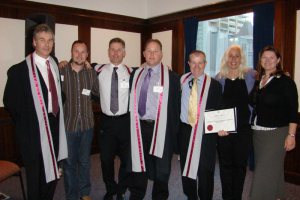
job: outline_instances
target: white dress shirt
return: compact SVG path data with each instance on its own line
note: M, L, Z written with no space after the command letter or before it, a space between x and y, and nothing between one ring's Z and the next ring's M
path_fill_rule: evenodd
M128 112L128 103L129 87L128 88L123 88L121 87L121 83L128 83L127 85L129 86L129 81L130 75L127 69L122 63L117 66L115 66L112 63L105 65L102 70L98 77L99 79L100 99L102 112L107 115L109 116L120 115L124 114ZM119 111L115 114L113 114L110 110L111 85L111 80L113 69L115 67L119 67L116 71L118 75L118 93Z
M52 113L52 95L50 91L49 90L49 85L48 74L46 61L49 60L49 56L47 59L45 59L37 55L35 51L34 53L35 63L41 74L48 89L48 113ZM56 89L57 87L58 81L58 76L53 68L53 67L55 67L50 64L51 71L53 75L53 77L55 81ZM55 90L58 91L57 89Z

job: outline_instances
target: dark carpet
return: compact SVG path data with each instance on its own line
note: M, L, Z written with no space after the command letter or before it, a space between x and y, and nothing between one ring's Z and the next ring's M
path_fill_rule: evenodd
M102 199L106 192L105 186L103 182L100 164L99 154L91 155L91 179L92 189L90 195L92 199L97 200ZM170 196L169 197L170 200L185 200L187 199L183 193L182 188L180 174L180 168L178 158L175 154L172 161L172 171L169 183ZM11 197L12 200L22 200L22 194L19 179L19 177L12 177L1 183L0 184L0 192L1 192ZM295 200L300 199L300 186L292 184L286 183L286 194L287 200ZM219 175L219 168L218 161L217 159L215 174L215 184L214 195L213 199L217 200L221 200L221 187ZM248 171L245 183L243 195L243 200L247 200L248 199L253 172ZM57 186L54 198L56 200L61 200L65 199L64 191L63 176ZM148 184L147 193L145 199L150 200L151 198L152 185L152 181L149 181ZM116 178L119 164L119 159L115 159L116 173ZM23 177L26 181L24 168L22 168ZM128 190L126 194L128 200L129 195ZM25 188L26 186L26 182L25 180Z

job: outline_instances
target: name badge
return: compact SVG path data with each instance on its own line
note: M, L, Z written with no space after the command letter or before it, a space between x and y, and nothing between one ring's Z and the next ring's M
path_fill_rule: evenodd
M153 92L158 93L162 93L163 91L163 87L161 86L154 86L153 88Z
M123 81L122 83L121 81L120 87L123 89L128 89L129 87L129 82L127 82Z
M61 75L61 81L64 81L64 75Z
M90 95L91 90L83 89L82 94L88 96Z

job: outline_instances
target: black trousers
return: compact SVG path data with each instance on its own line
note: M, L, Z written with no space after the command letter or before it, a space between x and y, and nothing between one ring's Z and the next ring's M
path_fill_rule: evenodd
M114 194L124 194L128 188L129 182L129 173L126 172L126 163L128 158L128 154L130 137L130 117L128 113L119 117L115 118L110 117L102 113L99 123L98 143L100 150L100 156L102 171L103 179L106 186L107 193ZM121 162L119 170L118 180L118 184L116 183L114 175L114 160L116 155L119 157Z
M43 157L42 153L41 153L36 156L36 159L32 161L29 165L25 166L26 177L27 183L27 196L28 200L49 200L53 199L57 183L58 180L55 180L48 183L46 183L45 171L44 168ZM53 143L54 147L55 155L56 159L58 157L59 143L59 112L55 118L53 114L48 114L48 116Z
M235 133L230 134L224 137L218 137L217 146L219 158L220 172L221 181L222 189L222 196L224 200L241 200L243 191L244 184L246 173L247 162L250 154L253 148L253 132L250 125L248 125L243 127Z
M148 123L144 121L140 121L141 130L143 145L144 156L146 168L146 172L131 172L131 183L129 187L130 192L130 200L140 200L144 199L146 192L147 188L148 178L150 177L149 173L153 173L155 177L156 167L155 169L156 163L156 157L149 154L150 149L152 140L154 125L154 123ZM169 193L168 186L168 182L167 182L154 178L153 189L152 190L152 199L157 200L164 200L168 199Z
M197 180L196 180L186 177L182 176L182 182L184 194L188 197L189 200L194 200L198 199L198 195L201 200L211 200L213 196L214 186L214 170L210 169L207 169L200 161L197 173L198 177ZM192 127L189 125L184 123L180 123L180 128L178 145L179 147L180 157L181 173L183 173L184 168L187 156L188 149L189 143ZM201 154L201 157L206 155ZM197 181L198 180L198 189L197 186Z

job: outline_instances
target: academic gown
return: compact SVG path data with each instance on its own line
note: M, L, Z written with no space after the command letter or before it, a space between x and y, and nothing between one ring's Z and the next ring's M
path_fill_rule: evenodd
M171 161L175 147L175 143L179 126L180 118L180 85L179 76L173 72L169 70L169 90L168 103L167 114L168 112L167 119L167 124L166 131L165 144L162 158L157 157L156 166L152 166L146 167L146 171L150 180L154 180L154 178L167 182L169 180L171 169ZM129 162L127 162L127 171L131 173L132 169L131 148L129 148ZM133 83L133 78L136 71L134 70L131 74L129 83L130 85L130 89L134 88L135 83ZM154 167L156 170L156 174L154 174ZM149 152L144 152L144 154L149 154ZM150 164L154 165L151 161Z
M203 167L213 172L215 171L216 146L217 142L217 134L207 134L203 134L202 141L200 158L200 162L199 166ZM222 89L221 84L217 81L215 79L211 78L211 83L209 89L206 105L206 111L209 110L216 110L221 109L223 108L222 93ZM182 151L184 148L186 153L188 148L189 143L182 143L182 141L187 141L182 139L182 137L186 137L190 138L191 137L187 135L182 133L179 133L178 139L178 143L179 151ZM203 128L205 128L204 125ZM204 129L203 132L204 133Z
M41 147L39 125L34 103L33 96L32 97L30 82L28 68L26 61L26 59L20 63L13 66L8 70L7 74L8 78L5 89L4 93L3 102L5 107L9 112L12 118L16 124L15 130L18 144L25 167L38 157L37 156L41 154ZM40 81L44 99L45 105L48 105L48 90L43 78L38 69L37 71ZM50 124L51 130L58 130L56 131L52 131L53 140L58 141L59 133L59 127L52 127L60 124L54 123L54 125ZM62 99L64 103L65 96L62 92ZM55 148L56 158L59 150ZM45 106L46 112L49 107ZM60 108L60 112L62 112L62 108ZM54 144L55 147L59 145Z

